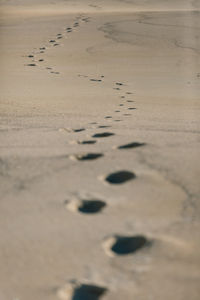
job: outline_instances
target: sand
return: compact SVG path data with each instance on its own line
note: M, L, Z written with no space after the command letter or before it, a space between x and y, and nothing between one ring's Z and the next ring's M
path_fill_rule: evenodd
M0 300L54 300L58 299L107 300L155 300L160 299L199 300L200 261L199 182L200 175L199 160L200 106L199 102L200 78L200 20L200 1L129 0L89 1L11 0L0 2L0 62L1 68L0 91L0 189L1 193L0 208Z

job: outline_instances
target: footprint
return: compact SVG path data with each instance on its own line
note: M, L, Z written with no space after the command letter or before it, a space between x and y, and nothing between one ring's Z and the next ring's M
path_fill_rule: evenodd
M32 58L35 56L33 55L29 55L26 57Z
M113 121L118 122L122 121L123 120L117 119Z
M45 48L47 47L41 47L38 49L43 50L47 49Z
M90 81L97 82L102 82L102 80L100 79L90 79Z
M56 43L52 46L58 46L59 44L60 43Z
M27 66L36 66L36 64L34 63L29 63L31 64L27 64Z
M122 83L119 82L115 83L116 85L121 86L124 84Z
M116 148L119 149L128 149L140 147L146 145L145 143L132 142L132 143L125 144L118 147Z
M68 200L65 201L65 205L67 209L74 212L78 212L86 214L95 214L100 212L105 208L106 204L104 201L97 199L74 199L70 201Z
M37 61L42 62L44 61L44 59L40 59Z
M136 175L132 172L124 170L120 171L118 171L110 174L107 176L106 176L104 180L111 184L122 184L126 182L136 178Z
M120 112L120 110L115 110L115 112Z
M127 102L131 103L135 101L132 100L127 100Z
M82 161L89 160L94 160L99 158L103 156L103 154L101 153L87 153L85 154L79 154L71 155L70 158L74 160L78 160Z
M134 94L131 92L126 92L127 96L128 95Z
M125 113L124 116L131 116L131 114L127 113Z
M121 255L126 255L134 253L146 247L148 247L152 245L152 241L148 240L145 236L141 235L131 236L126 236L114 235L114 236L107 238L103 243L103 247L106 254L110 256Z
M96 140L82 140L84 141L79 141L76 143L81 144L95 144L96 142Z
M62 39L62 36L58 36L57 39Z
M128 110L134 110L137 109L133 107L129 107Z
M58 291L58 297L62 300L99 300L108 290L107 288L100 286L99 286L92 284L83 284L73 280L73 281L67 284L59 290Z
M53 40L49 40L49 43L55 43L57 41Z
M97 133L92 136L94 138L100 138L107 137L115 135L114 133L108 132L104 132L102 133Z
M124 99L125 97L126 96L121 96L120 98Z
M109 119L113 117L111 116L105 116L105 119Z
M124 106L124 104L119 104L119 106Z
M68 27L67 29L66 27L66 31L69 33L72 32L72 28Z
M73 129L73 132L78 132L85 131L85 128L80 128L76 129Z
M115 90L120 90L120 88L112 88Z
M98 126L98 128L110 128L112 126L106 125L102 125Z
M46 67L47 70L52 70L52 67Z

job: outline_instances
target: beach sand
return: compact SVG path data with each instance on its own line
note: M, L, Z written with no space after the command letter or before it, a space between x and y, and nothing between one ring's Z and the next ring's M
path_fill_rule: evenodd
M199 202L200 188L199 182L200 174L199 156L200 112L199 96L200 86L200 1L129 0L75 1L26 0L16 1L0 1L0 62L1 68L0 91L0 193L0 300L81 300L159 300L195 300L199 299L200 261L200 206Z

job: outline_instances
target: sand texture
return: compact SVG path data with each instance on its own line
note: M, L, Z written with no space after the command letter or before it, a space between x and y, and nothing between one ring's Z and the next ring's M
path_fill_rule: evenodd
M200 201L200 166L199 162L200 118L200 0L194 0L89 0L51 0L0 0L0 64L1 68L0 87L0 294L0 300L169 300L198 300L200 293Z

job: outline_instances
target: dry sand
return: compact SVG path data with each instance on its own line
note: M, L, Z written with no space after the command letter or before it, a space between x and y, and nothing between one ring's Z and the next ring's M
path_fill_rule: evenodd
M200 1L129 0L89 1L12 0L0 2L0 62L1 68L0 91L0 115L1 119L0 138L0 300L54 300L58 299L91 300L169 300L198 300L200 292L200 225L199 182L200 84Z

